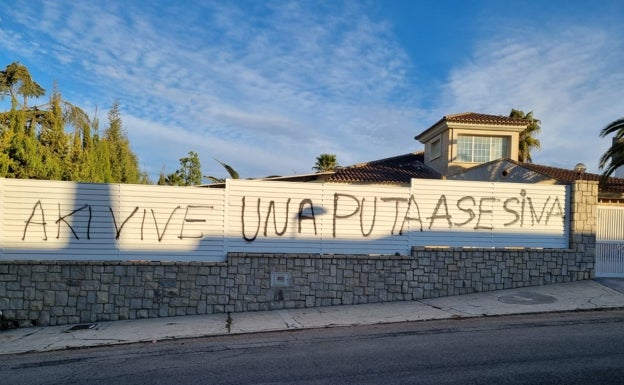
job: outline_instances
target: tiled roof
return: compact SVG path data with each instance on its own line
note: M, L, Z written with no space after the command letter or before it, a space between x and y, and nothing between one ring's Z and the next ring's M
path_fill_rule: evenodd
M443 116L440 120L419 134L415 136L415 139L424 143L423 140L429 140L431 136L450 123L456 123L471 124L486 127L497 126L514 127L519 131L528 126L528 120L519 118L514 118L498 115L492 115L470 112L465 112Z
M416 152L378 160L362 163L355 165L336 169L334 174L325 181L336 183L365 183L388 184L410 184L412 178L427 179L441 179L441 175L434 170L424 164L424 152ZM565 183L570 183L578 179L579 175L573 170L565 169L530 163L525 163L508 160L530 170ZM624 194L624 179L610 177L605 185L601 185L600 192L619 193ZM585 173L581 176L585 180L600 181L600 174Z
M368 183L391 184L409 184L412 178L435 179L440 179L441 175L429 167L424 164L424 152L416 152L359 164L341 168L335 170L335 174L327 179L327 182L342 183Z
M529 163L519 163L524 167L528 169L539 173L562 182L572 182L580 178L576 171L572 170L553 167ZM605 184L600 186L600 191L618 193L624 193L624 179L618 178L610 177ZM599 174L587 173L583 173L582 176L583 180L596 181L600 181L601 176Z
M514 118L498 115L491 115L469 112L461 113L444 116L442 119L448 122L463 123L485 124L500 125L504 125L527 126L527 119Z

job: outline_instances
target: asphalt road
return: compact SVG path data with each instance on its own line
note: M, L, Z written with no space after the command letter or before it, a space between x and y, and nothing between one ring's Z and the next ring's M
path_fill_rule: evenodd
M219 337L20 355L0 357L0 384L113 384L117 385L168 384L454 384L624 384L624 311L601 311L422 322Z

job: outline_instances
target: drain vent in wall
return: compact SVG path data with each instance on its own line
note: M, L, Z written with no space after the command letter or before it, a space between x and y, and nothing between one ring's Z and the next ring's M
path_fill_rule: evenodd
M93 324L84 324L76 325L65 331L68 332L82 330L88 330L93 329L98 325L95 323Z

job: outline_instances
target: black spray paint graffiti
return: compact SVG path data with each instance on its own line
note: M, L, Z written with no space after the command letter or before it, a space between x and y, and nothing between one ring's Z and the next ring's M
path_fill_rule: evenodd
M274 199L269 202L266 218L264 222L264 233L265 238L268 234L268 228L269 218L273 216L273 225L275 232L279 237L285 234L287 230L289 217L289 209L291 198L288 198L286 204L284 224L281 231L277 229L277 217ZM311 199L304 199L300 201L297 215L298 227L298 233L302 233L302 222L305 220L312 220L315 235L317 235L317 229L316 218L314 212L314 207ZM261 224L261 199L257 198L256 210L257 220L257 224L254 235L250 237L246 235L245 224L246 198L242 197L242 204L241 217L242 233L243 239L249 242L254 241L257 237L259 233ZM310 212L312 214L305 214L306 205L309 206Z
M403 235L407 223L417 224L417 231L430 230L437 228L471 227L475 230L494 230L493 221L494 216L503 215L509 217L507 221L503 223L503 227L518 226L523 229L527 226L548 225L552 218L565 219L565 213L559 198L548 196L541 207L537 207L532 198L528 196L524 188L517 197L502 199L494 197L482 197L464 196L451 203L444 193L439 196L430 216L423 217L421 208L415 196L403 197L383 197L379 199L382 202L394 203L394 221L389 235ZM374 196L372 206L366 203L366 199L347 194L334 193L332 219L332 237L337 238L338 222L359 215L359 230L364 238L371 235L376 225L378 206L378 198ZM285 204L285 214L282 227L278 229L274 199L269 201L264 219L264 237L268 236L269 222L272 215L274 232L279 237L286 233L289 219L288 214L291 200L289 197ZM242 235L245 240L251 242L257 238L262 224L262 198L257 198L255 210L257 224L253 235L247 236L246 229L246 197L243 197L241 215ZM312 220L314 227L314 234L317 235L314 205L311 199L304 199L299 203L298 220L298 234L302 231L302 220L307 219ZM302 215L306 204L311 210L311 215ZM365 211L369 212L370 223L365 225ZM453 221L454 217L466 217L461 221ZM343 212L345 206L351 207L348 212Z
M364 238L369 237L380 226L377 217L381 205L390 204L394 209L392 227L388 229L378 229L377 233L387 232L391 235L403 235L408 224L417 231L458 228L471 228L475 230L494 230L493 218L503 219L503 227L515 226L519 228L533 227L538 225L547 226L553 218L565 219L565 213L559 198L549 196L539 207L523 188L518 195L503 199L489 196L485 197L464 196L455 200L450 199L444 194L439 195L435 204L426 205L414 195L403 197L359 198L355 195L334 193L332 210L325 210L320 206L315 206L311 199L307 198L299 200L296 215L297 231L300 235L305 227L314 231L314 236L318 236L317 219L319 213L331 213L332 237L337 238L339 230L353 225L351 217L359 218L359 231ZM140 237L142 241L153 235L161 243L167 234L177 230L176 238L180 240L201 238L205 235L194 227L184 228L193 223L206 223L209 219L202 210L213 209L211 205L178 205L166 213L165 219L159 221L156 211L150 208L133 207L130 213L124 216L116 215L112 207L106 207L111 219L115 239L119 239L130 221L140 221ZM287 233L290 217L292 198L288 198L282 207L273 199L264 205L261 198L256 198L255 215L246 216L247 197L243 197L241 214L242 238L249 242L255 241L261 232L266 238L275 234L280 237ZM54 222L58 240L61 236L62 230L69 231L74 239L92 240L93 221L102 217L101 206L93 206L87 203L71 211L63 213L60 202ZM22 240L26 240L30 232L42 235L42 240L47 241L50 224L45 217L50 217L41 201L36 201L23 228ZM429 217L423 215L425 207L432 207ZM98 207L100 216L94 215ZM75 220L80 215L81 221Z
M165 222L159 224L156 213L154 209L149 209L155 230L157 242L162 242L168 229L176 217L181 222L179 223L180 231L176 237L180 240L202 238L204 235L200 232L194 234L190 234L185 231L185 224L192 223L204 223L208 221L204 218L194 216L198 210L213 209L213 206L203 205L187 205L183 215L175 217L176 212L183 208L178 204L169 214ZM62 213L61 205L59 202L58 207L58 216L54 223L57 227L57 239L61 238L61 227L67 227L76 240L80 240L82 236L89 240L91 239L92 222L94 218L94 211L92 205L86 204L66 214ZM40 228L43 235L41 240L48 241L48 223L46 220L46 213L41 201L37 201L33 207L30 216L25 222L22 239L25 240L29 231L35 226ZM115 239L119 239L125 226L139 211L141 207L135 206L128 216L126 216L118 225L118 219L112 207L108 207L114 227ZM141 221L140 234L140 239L144 241L147 227L146 221L149 220L148 209L144 208ZM86 227L83 229L77 228L76 223L70 223L70 220L81 213L86 215Z
M333 224L332 228L333 228L332 234L335 239L336 235L336 223L337 219L343 219L351 217L355 215L359 212L360 214L359 219L360 231L363 236L366 237L370 236L374 228L376 219L377 209L377 197L374 198L374 207L373 211L372 220L369 231L365 233L364 228L363 218L364 212L365 198L362 198L361 204L358 198L352 195L335 193L334 196ZM355 209L351 213L338 215L339 199L342 198L348 198L354 201L356 205Z

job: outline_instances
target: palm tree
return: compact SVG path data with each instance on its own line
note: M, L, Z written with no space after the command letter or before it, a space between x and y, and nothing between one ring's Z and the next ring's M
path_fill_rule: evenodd
M537 135L541 131L540 120L533 118L533 110L525 114L522 110L517 110L512 108L512 109L509 115L510 118L517 118L527 120L528 122L527 128L522 131L519 138L518 161L523 162L532 163L531 151L533 148L540 149L541 145L540 141L533 136Z
M321 154L316 158L316 162L313 168L317 172L322 172L331 171L335 170L338 166L335 154Z
M608 177L618 168L624 164L624 117L612 122L601 130L600 137L604 137L615 133L611 147L600 157L599 168L601 169L605 168L601 176L601 181L605 182Z
M238 172L232 168L232 167L217 159L214 160L218 162L218 163L222 165L228 173L231 179L238 179L240 178ZM225 183L226 179L227 178L220 178L212 176L206 176L204 177L208 179L213 183Z

